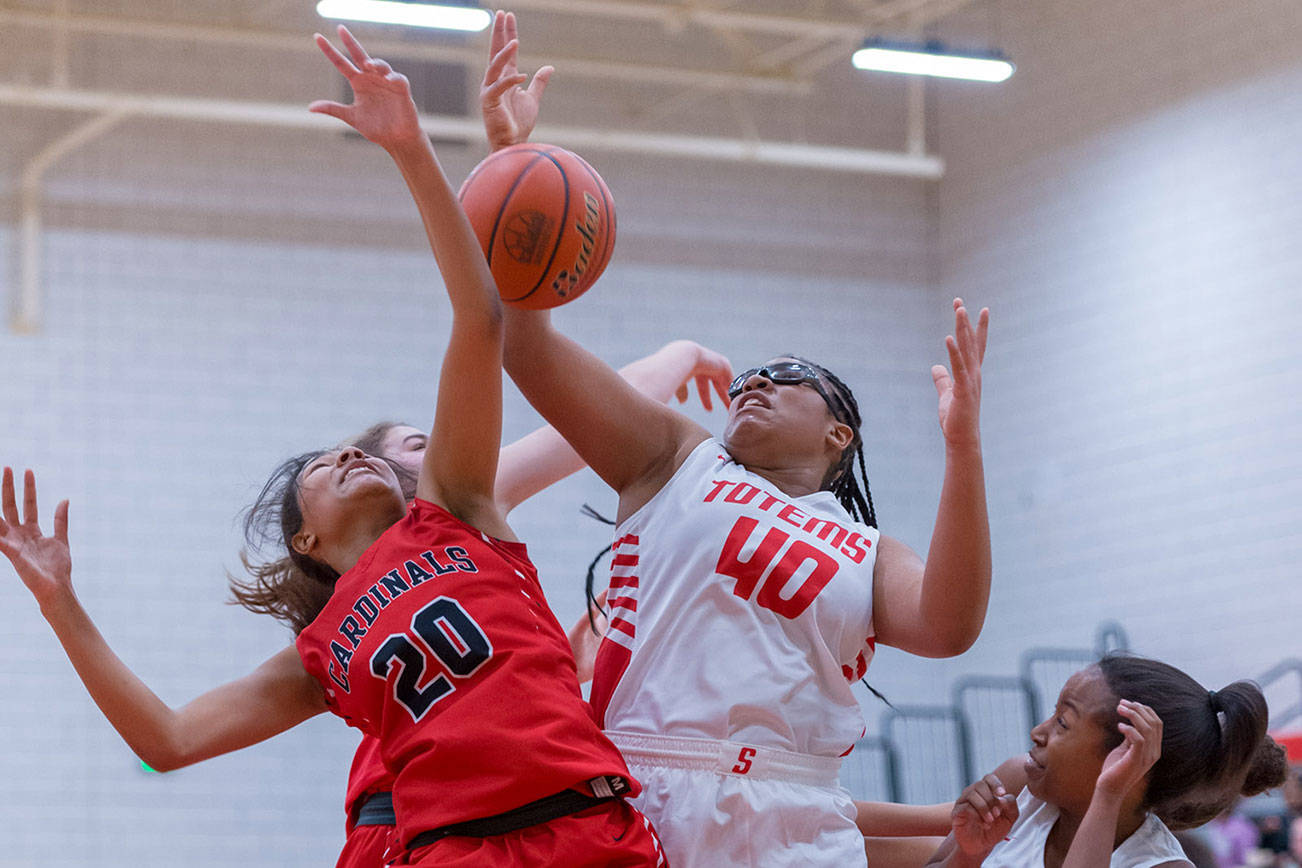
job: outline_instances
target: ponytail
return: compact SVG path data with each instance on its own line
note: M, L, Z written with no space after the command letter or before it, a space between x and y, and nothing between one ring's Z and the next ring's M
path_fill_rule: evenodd
M1251 784L1259 790L1280 783L1272 764L1278 761L1278 746L1265 735L1269 710L1260 689L1249 681L1238 681L1218 691L1208 691L1183 672L1167 664L1144 658L1116 655L1103 658L1098 665L1114 696L1150 706L1163 721L1161 755L1150 771L1143 807L1153 811L1172 828L1187 828L1208 821L1229 806ZM1113 712L1108 726L1110 750L1122 740L1116 725L1121 719Z

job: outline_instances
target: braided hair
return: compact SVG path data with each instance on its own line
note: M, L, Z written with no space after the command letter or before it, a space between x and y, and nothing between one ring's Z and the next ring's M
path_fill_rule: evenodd
M831 388L828 394L833 399L829 408L836 419L852 428L853 436L851 443L843 450L840 460L831 470L824 485L832 492L853 518L876 529L877 522L866 471L861 431L862 419L856 399L847 385L834 374L819 364L793 354L786 354L788 358L797 360L817 370ZM856 458L859 475L855 475Z

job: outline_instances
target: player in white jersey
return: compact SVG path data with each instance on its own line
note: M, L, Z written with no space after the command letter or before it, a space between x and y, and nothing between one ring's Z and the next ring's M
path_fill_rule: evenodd
M853 464L861 448L858 407L846 386L818 366L788 356L743 374L732 385L727 430L720 441L685 417L643 401L614 382L609 367L554 331L545 314L508 310L507 368L526 396L621 496L610 589L611 622L597 658L592 698L604 725L646 785L640 806L654 820L674 865L854 865L866 861L851 799L837 784L838 761L864 730L849 682L862 675L877 642L928 656L957 655L976 639L984 619L989 590L990 560L978 426L980 371L989 313L975 327L956 300L956 337L947 339L953 376L939 365L933 372L946 444L946 476L931 547L926 563L900 542L878 534L866 486L854 482Z
M990 582L990 548L978 421L988 311L974 324L956 298L954 335L946 340L952 374L942 366L932 368L946 448L945 480L926 562L901 542L878 534L863 461L859 409L851 391L827 370L801 359L786 356L741 374L731 386L728 425L720 440L683 415L639 397L601 361L551 329L548 313L507 309L506 368L527 398L620 496L609 595L611 621L597 657L592 699L602 721L645 786L639 807L655 822L674 866L850 866L866 862L853 804L836 782L840 759L864 730L850 682L861 677L878 642L929 657L953 656L971 646L984 622ZM507 77L524 84L511 60L490 65L482 93L489 141L497 148L516 143L512 93L497 86Z

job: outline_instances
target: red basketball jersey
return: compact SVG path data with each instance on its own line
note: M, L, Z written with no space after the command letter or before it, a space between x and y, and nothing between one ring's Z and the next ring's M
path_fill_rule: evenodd
M393 776L384 764L381 756L379 740L369 735L364 735L356 751L349 773L345 804L347 815L347 829L351 830L357 818L357 814L365 800L377 792L391 792L393 788Z
M383 763L395 774L394 798L401 843L429 829L501 813L568 788L584 789L586 781L604 775L624 776L637 790L617 749L600 733L581 694L567 637L548 607L525 545L490 538L431 503L417 499L403 519L387 530L339 580L327 607L296 639L306 669L322 683L330 709L379 740Z

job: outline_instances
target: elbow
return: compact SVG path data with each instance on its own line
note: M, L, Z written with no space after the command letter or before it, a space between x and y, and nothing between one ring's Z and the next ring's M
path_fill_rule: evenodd
M134 751L141 762L151 770L161 773L171 772L191 764L193 760L188 760L177 750L161 746L148 746Z

